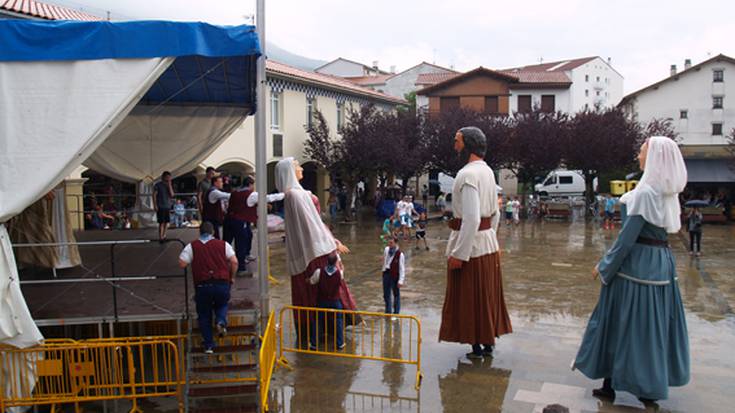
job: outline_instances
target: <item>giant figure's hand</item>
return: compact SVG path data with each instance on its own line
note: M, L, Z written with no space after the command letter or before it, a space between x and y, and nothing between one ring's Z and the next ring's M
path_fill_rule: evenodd
M596 280L600 275L600 273L597 265L596 264L592 271L593 280Z
M448 256L448 269L451 270L457 270L461 269L464 262L454 257L450 256L449 258Z
M340 242L339 240L335 240L337 245L337 252L342 255L351 253L350 252L350 249L345 245Z

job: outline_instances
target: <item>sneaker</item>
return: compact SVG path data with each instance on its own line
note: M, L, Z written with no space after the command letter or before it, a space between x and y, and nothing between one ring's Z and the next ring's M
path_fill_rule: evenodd
M425 250L426 248L426 251L429 251L430 250L428 246L426 246Z
M701 252L697 252L696 255L696 257L700 257L701 256Z
M217 323L216 328L217 332L219 337L223 337L227 334L227 330L225 325L221 323Z
M394 321L398 320L398 317L392 316L390 317L390 321Z
M210 347L210 348L205 349L204 353L210 355L214 353L213 348Z
M466 353L466 357L471 360L479 360L483 359L483 355L481 353L469 352L470 353Z
M483 356L489 357L493 355L493 350L494 350L493 346L483 346L483 350L482 352Z
M253 255L249 255L245 258L245 262L247 263L256 261L256 257L252 256Z
M346 345L346 343L343 343L339 345L338 348L340 350L344 349Z
M317 347L314 345L313 344L309 344L309 350L312 351L317 351Z

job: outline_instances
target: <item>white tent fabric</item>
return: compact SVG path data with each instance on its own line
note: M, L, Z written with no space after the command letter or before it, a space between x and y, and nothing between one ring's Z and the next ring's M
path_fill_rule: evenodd
M61 243L66 243L73 242L76 240L70 238L67 229L67 221L69 217L67 209L66 191L63 185L58 185L54 192L52 224L56 242ZM77 246L62 245L57 247L57 262L55 268L58 269L70 268L76 265L72 261L72 249L77 249ZM78 254L78 251L74 253Z
M128 114L154 82L172 62L173 58L151 58L147 59L113 59L47 62L0 62L0 148L0 224L5 222L47 193L90 156ZM3 223L0 228L0 342L20 347L36 345L42 338L30 315L19 286L17 269L6 228Z
M149 183L160 178L161 173L168 170L175 177L189 172L210 155L244 120L248 113L244 108L208 106L153 106L139 105L133 109L129 116L112 132L110 136L84 163L88 168L123 181L134 182L143 181Z

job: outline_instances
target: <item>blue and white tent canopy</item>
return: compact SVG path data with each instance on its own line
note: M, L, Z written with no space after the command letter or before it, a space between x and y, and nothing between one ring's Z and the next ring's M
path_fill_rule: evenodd
M3 20L0 24L0 223L4 223L47 193L83 163L101 172L130 181L149 181L165 170L171 170L175 175L189 171L205 158L255 110L255 63L260 53L258 38L251 26L220 27L207 24L158 21L124 22L31 21ZM19 288L17 270L5 226L0 224L0 342L24 347L35 344L41 337L31 319Z

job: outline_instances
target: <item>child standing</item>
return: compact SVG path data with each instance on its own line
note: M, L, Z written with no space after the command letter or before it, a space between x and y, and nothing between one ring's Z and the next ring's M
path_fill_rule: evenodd
M512 215L513 223L517 226L520 222L520 214L521 204L517 196L513 198L512 205Z
M419 243L422 239L426 248L427 252L429 249L426 238L426 227L428 222L427 217L425 212L422 212L419 217L418 226L416 232L416 249L419 249Z
M182 227L185 221L185 216L186 212L185 207L181 199L177 199L174 208L174 224L176 228Z
M385 314L398 314L400 311L400 288L404 285L405 277L405 258L398 246L398 239L395 237L389 240L388 246L384 250L382 271L383 269L383 289L385 305Z
M338 265L339 257L334 251L328 257L327 265L323 268L317 268L310 278L310 284L317 285L317 304L319 308L343 309L340 299L339 291L343 275ZM317 327L322 332L326 332L328 325L334 325L331 323L327 323L324 312L320 312L319 316L312 319L310 337L310 350L316 350L318 343L316 335ZM336 321L336 344L338 349L344 348L343 314L339 313L335 313ZM318 317L319 327L315 326Z
M506 225L510 225L512 221L513 215L513 203L510 197L508 197L505 206L505 220Z

